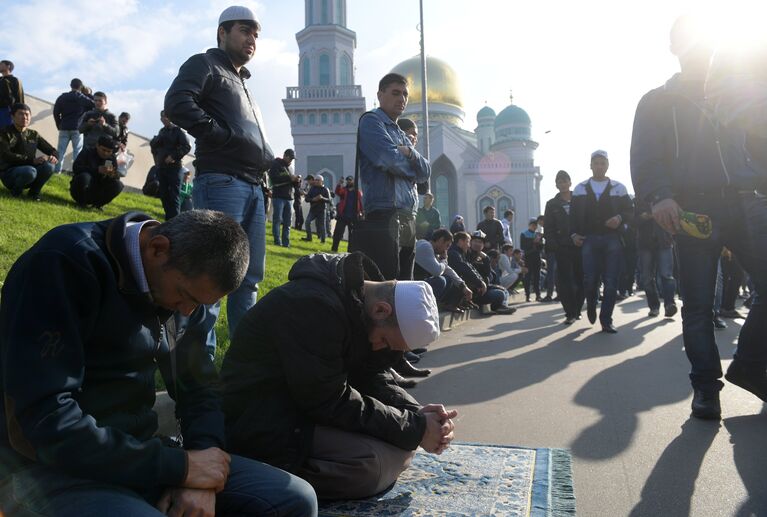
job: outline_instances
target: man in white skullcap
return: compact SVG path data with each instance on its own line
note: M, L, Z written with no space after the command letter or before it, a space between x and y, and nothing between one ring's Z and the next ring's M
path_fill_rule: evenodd
M261 26L254 13L246 7L230 6L221 13L217 31L217 47L191 57L182 65L165 97L165 114L175 124L195 137L195 175L193 197L194 206L223 212L236 220L246 232L250 246L250 263L242 284L228 296L227 309L229 333L233 334L240 319L256 302L259 283L263 280L265 264L265 218L263 192L261 185L274 157L266 138L260 111L245 82L252 76L245 65L254 57ZM212 330L219 311L217 304L210 307L208 321L209 333L208 346L211 353L215 351L215 335Z
M439 337L439 316L431 287L423 281L385 281L374 262L360 252L341 255L317 254L300 258L289 272L289 282L271 291L243 318L224 360L222 374L228 445L242 455L266 462L300 476L310 482L321 499L361 498L371 496L389 487L408 466L418 446L438 455L452 442L456 411L448 411L440 404L421 405L395 383L386 370L408 350L429 345Z

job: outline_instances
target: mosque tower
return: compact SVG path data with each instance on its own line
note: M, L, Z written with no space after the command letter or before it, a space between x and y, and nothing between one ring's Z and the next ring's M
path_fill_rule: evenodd
M355 84L354 50L356 46L356 33L346 27L346 0L305 0L305 28L296 34L299 51L299 86L289 87L283 105L291 123L291 128L296 154L295 174L322 174L325 178L325 186L332 189L341 177L354 175L357 122L366 109L361 86ZM283 150L274 150L278 155Z

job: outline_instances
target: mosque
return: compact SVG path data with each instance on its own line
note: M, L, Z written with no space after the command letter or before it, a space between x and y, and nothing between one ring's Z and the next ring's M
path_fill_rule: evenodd
M540 191L541 173L534 160L534 153L539 144L531 139L531 120L527 112L512 102L498 113L487 105L476 114L476 128L472 131L465 129L464 98L458 74L449 64L439 59L427 56L430 161L432 166L431 189L444 226L449 226L455 213L463 215L469 230L474 229L486 206L494 206L499 219L509 207L516 213L513 226L515 242L529 219L541 214ZM340 178L354 174L357 121L367 108L361 86L354 84L354 53L356 34L346 27L346 0L305 0L306 26L296 36L299 48L299 86L288 88L283 104L290 120L296 155L296 172L306 174L322 174L327 186L333 186ZM391 70L408 78L410 83L408 105L403 115L416 121L422 134L421 56L415 56L394 66ZM417 146L422 153L423 137Z

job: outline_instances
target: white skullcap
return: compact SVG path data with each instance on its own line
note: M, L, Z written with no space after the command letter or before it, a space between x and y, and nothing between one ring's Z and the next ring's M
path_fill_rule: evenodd
M435 341L440 336L439 316L436 301L431 286L424 281L397 281L395 288L395 309L400 331L405 341L410 349L424 347Z
M259 25L259 23L255 15L251 9L243 6L230 6L222 12L219 18L219 25L229 21L239 21L243 20L252 21Z
M592 159L598 156L602 157L609 160L607 151L601 150L602 149L594 151L591 155L591 159Z

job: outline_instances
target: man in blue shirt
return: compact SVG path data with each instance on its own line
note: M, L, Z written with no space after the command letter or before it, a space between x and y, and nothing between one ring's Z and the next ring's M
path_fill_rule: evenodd
M383 77L379 83L378 98L380 107L362 116L359 123L358 151L362 192L366 193L363 205L364 219L355 227L350 250L363 252L376 262L385 279L411 279L413 274L415 235L415 216L418 203L416 184L428 183L430 175L430 166L427 160L419 154L397 124L397 120L408 104L408 80L402 75L391 73Z

